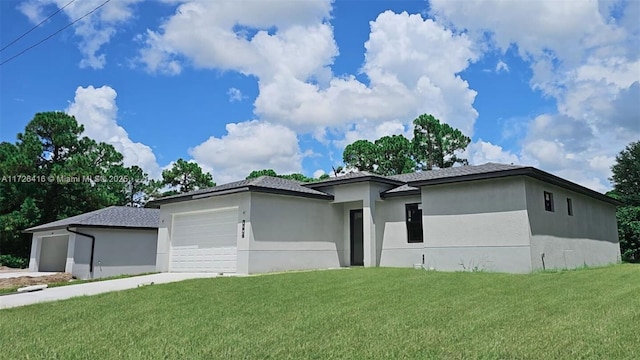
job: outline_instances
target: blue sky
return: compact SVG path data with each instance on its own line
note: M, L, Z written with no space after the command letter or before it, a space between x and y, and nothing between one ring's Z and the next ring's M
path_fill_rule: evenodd
M179 158L197 161L219 184L244 178L252 169L272 168L281 173L300 172L315 177L340 164L343 146L360 138L373 139L397 133L411 137L411 121L420 113L430 113L471 136L472 142L464 155L474 164L493 162L532 165L599 191L610 189L608 178L616 154L640 135L640 2L623 0L591 1L332 1L260 1L114 0L44 43L0 66L0 140L13 142L36 112L59 110L73 114L85 127L87 136L113 144L124 155L126 165L138 164L153 176ZM0 43L3 47L71 0L0 1ZM44 24L0 53L3 62L105 2L101 0L76 0Z

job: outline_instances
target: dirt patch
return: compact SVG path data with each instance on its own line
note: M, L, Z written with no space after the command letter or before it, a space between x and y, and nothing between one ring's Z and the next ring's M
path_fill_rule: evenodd
M4 279L0 279L0 289L19 287L34 285L54 283L63 282L67 282L72 279L72 275L68 273L56 273L56 274L45 276L32 277L30 276L24 276Z
M22 269L12 268L5 266L0 266L0 273L5 272L26 272L29 270L27 269Z

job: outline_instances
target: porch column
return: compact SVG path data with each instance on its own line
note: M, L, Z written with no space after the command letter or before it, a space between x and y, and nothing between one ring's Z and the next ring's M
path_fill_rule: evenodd
M29 268L29 272L37 272L39 268L39 261L41 249L42 239L43 238L39 237L34 233L32 236L32 242L30 255Z
M377 266L376 259L377 259L376 234L375 223L374 219L375 215L375 200L370 197L365 198L363 202L363 219L364 265L366 267L373 267Z
M75 262L74 260L75 250L75 246L76 234L72 233L69 233L68 242L67 254L67 258L65 266L65 272L68 273L73 273L73 267Z

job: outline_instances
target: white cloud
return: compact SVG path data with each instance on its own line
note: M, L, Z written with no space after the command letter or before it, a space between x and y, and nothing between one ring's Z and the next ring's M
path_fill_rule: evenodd
M507 72L508 74L509 70L509 66L503 61L501 60L500 59L496 65L495 71L496 73Z
M640 11L640 3L636 1L614 1L604 2L592 1L567 2L541 1L517 2L500 0L453 2L441 0L431 0L431 12L440 24L447 24L465 32L481 47L488 49L496 48L504 52L514 49L524 61L529 61L533 74L529 84L557 101L557 113L542 114L530 122L528 129L522 140L521 158L562 176L562 174L589 187L600 190L608 188L610 172L603 159L611 159L631 141L640 137L640 109L638 103L638 84L640 80L640 27L636 18Z
M517 155L505 150L501 146L480 140L469 144L465 152L461 153L462 157L467 159L471 165L478 165L490 162L497 163L502 163L518 165L522 163L520 159Z
M297 131L321 135L327 127L341 129L363 121L382 123L400 118L406 121L423 112L428 112L471 135L477 114L472 105L476 94L458 74L477 58L471 42L465 35L457 35L430 20L424 20L420 15L398 14L388 11L379 15L371 24L370 39L365 43L366 53L362 70L369 80L368 85L349 75L334 77L330 67L338 53L331 26L328 22L332 5L327 1L251 3L248 9L245 2L231 3L188 1L179 6L175 14L165 21L158 30L150 30L142 37L145 45L138 59L149 71L176 74L186 65L210 69L230 70L258 77L260 93L255 101L255 114L262 120L285 125Z
M296 133L284 126L255 120L241 123L230 123L226 125L227 134L220 137L212 136L202 143L189 150L190 155L212 173L217 184L221 184L243 179L253 170L268 169L273 169L278 173L285 173L300 172L303 155L300 150Z
M68 114L75 116L77 121L85 127L85 135L99 142L105 142L114 146L116 150L123 154L125 166L138 165L153 178L159 177L161 172L160 168L150 147L144 144L132 141L125 129L117 124L117 115L118 109L115 101L117 94L115 90L107 85L99 88L89 87L77 87L75 97L66 110Z
M317 170L313 172L313 178L316 179L325 174L327 173L322 169L317 169Z
M78 47L83 56L79 64L81 68L90 67L96 69L102 69L106 63L106 55L98 53L103 45L108 43L116 32L118 27L133 17L133 5L142 0L118 0L109 2L90 15L79 21L73 26L75 33L80 39ZM43 18L44 9L53 4L58 8L62 8L70 2L66 0L29 0L19 5L18 9L34 23L39 23ZM71 21L75 21L99 6L105 1L99 0L84 0L73 2L64 8L63 12Z
M234 87L232 87L228 89L227 94L229 97L229 101L232 102L236 102L241 101L243 100L243 96L242 91Z

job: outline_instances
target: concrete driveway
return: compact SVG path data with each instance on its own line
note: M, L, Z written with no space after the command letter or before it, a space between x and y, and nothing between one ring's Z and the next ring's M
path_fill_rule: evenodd
M33 292L13 294L0 296L0 309L23 306L38 303L68 299L73 297L94 295L107 292L136 288L142 286L153 284L162 284L198 278L211 278L221 276L215 273L160 273L120 279L109 280L51 288Z

